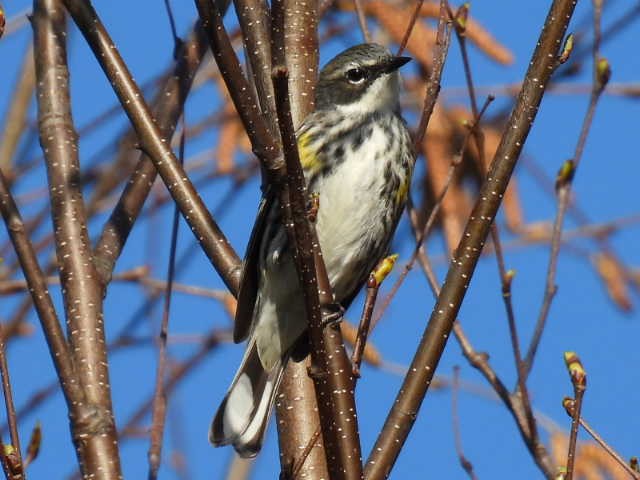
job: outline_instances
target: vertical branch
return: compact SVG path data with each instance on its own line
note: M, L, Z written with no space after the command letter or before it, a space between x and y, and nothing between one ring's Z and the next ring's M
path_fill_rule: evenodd
M442 354L481 252L523 145L534 120L545 89L557 62L557 54L577 0L555 0L551 6L517 101L508 121L489 173L479 192L479 198L473 209L461 240L455 253L442 289L409 370L366 465L366 478L379 480L388 476L412 427Z
M326 455L321 429L314 383L308 374L309 358L304 361L288 363L280 388L280 393L276 406L282 469L292 468L295 478L305 478L318 479L329 477ZM314 91L317 80L319 55L317 29L317 21L318 15L316 2L306 2L302 0L273 0L272 5L272 27L280 39L272 38L272 55L279 55L281 60L285 62L289 75L289 95L293 127L297 129L306 116L313 110L315 96ZM274 18L281 14L285 17L280 19Z
M73 426L73 434L93 454L81 461L83 475L88 478L121 478L121 473L116 430L113 418L102 309L102 293L94 266L81 187L76 133L72 122L69 93L69 77L66 61L66 31L64 10L57 0L36 0L34 7L34 30L40 143L45 154L57 255L72 356L77 367L77 374L87 402L93 413L90 419L79 419Z
M577 435L580 423L581 412L583 399L587 384L587 380L586 373L580 360L575 352L565 352L564 357L567 368L569 372L574 392L574 398L568 402L563 401L563 404L570 405L572 416L571 428L570 432L565 479L572 480L575 461L575 456L577 441Z
M21 447L20 442L17 423L17 418L14 404L8 364L6 356L6 348L4 332L0 332L0 374L2 382L2 387L5 404L6 413L10 431L11 445L13 447L11 463L15 465L17 471L12 475L11 480L21 480L25 478L24 471L24 465L22 459ZM5 445L0 445L0 448L5 448ZM2 452L0 455L6 455L6 452Z
M223 23L222 14L215 2L208 0L195 0L202 23L202 27L206 30L212 52L228 91L252 145L253 152L263 163L264 167L269 170L281 167L281 163L276 161L276 155L279 151L277 143L261 115L259 103L244 75Z
M333 301L333 297L315 233L308 221L306 207L306 189L289 107L287 70L274 61L274 88L276 96L276 105L287 172L281 195L282 199L283 223L288 226L287 231L290 240L295 246L294 258L303 292L308 321L311 347L311 361L310 374L314 382L330 478L362 479L360 445L354 396L354 379L344 347L340 330L336 324L328 325L327 309Z

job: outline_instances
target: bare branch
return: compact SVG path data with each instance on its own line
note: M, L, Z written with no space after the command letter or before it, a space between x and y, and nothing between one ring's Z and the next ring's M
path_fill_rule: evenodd
M77 140L70 109L69 82L66 55L66 31L64 10L58 0L37 0L34 6L34 36L40 142L45 154L58 262L72 357L77 369L77 375L87 403L86 407L92 412L90 418L74 418L72 410L72 424L81 470L87 477L110 479L121 477L121 472L116 431L113 417L103 320L102 293L94 265L87 227L87 219L81 190Z

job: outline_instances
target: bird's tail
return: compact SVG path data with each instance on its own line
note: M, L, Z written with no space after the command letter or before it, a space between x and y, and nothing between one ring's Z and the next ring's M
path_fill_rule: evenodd
M233 381L212 422L209 433L209 441L215 446L219 446L231 444L241 457L253 457L259 452L278 388L286 363L286 358L281 360L269 371L265 370L260 360L255 342L252 338L246 348L245 355Z

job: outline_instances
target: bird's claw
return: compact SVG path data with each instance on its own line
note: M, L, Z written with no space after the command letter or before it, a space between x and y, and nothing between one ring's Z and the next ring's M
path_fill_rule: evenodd
M338 302L334 302L329 304L323 305L321 306L322 320L322 327L325 328L328 326L333 326L337 325L341 322L344 315L345 309Z

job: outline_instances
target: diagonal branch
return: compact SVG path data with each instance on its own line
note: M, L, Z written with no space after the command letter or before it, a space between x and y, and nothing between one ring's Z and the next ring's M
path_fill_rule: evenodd
M516 104L508 121L489 173L480 190L479 198L474 207L459 245L454 255L444 284L409 370L366 465L366 478L379 480L388 476L410 431L437 367L481 252L523 145L534 120L546 86L557 63L557 54L577 0L556 0L551 6Z
M170 143L163 137L140 90L134 80L113 42L90 2L79 0L63 0L64 4L78 26L104 71L137 133L141 148L151 159L186 221L209 259L231 291L238 291L241 261L209 212L171 149Z
M152 160L143 152L140 156L133 172L117 204L105 225L94 250L94 259L103 287L109 282L117 260L132 228L140 213L158 173ZM163 138L170 139L173 135L178 119L181 114L193 80L206 50L206 43L201 26L196 23L188 40L180 45L176 53L176 63L172 73L166 81L155 102L154 116ZM94 202L89 205L96 205L99 197L94 191Z

